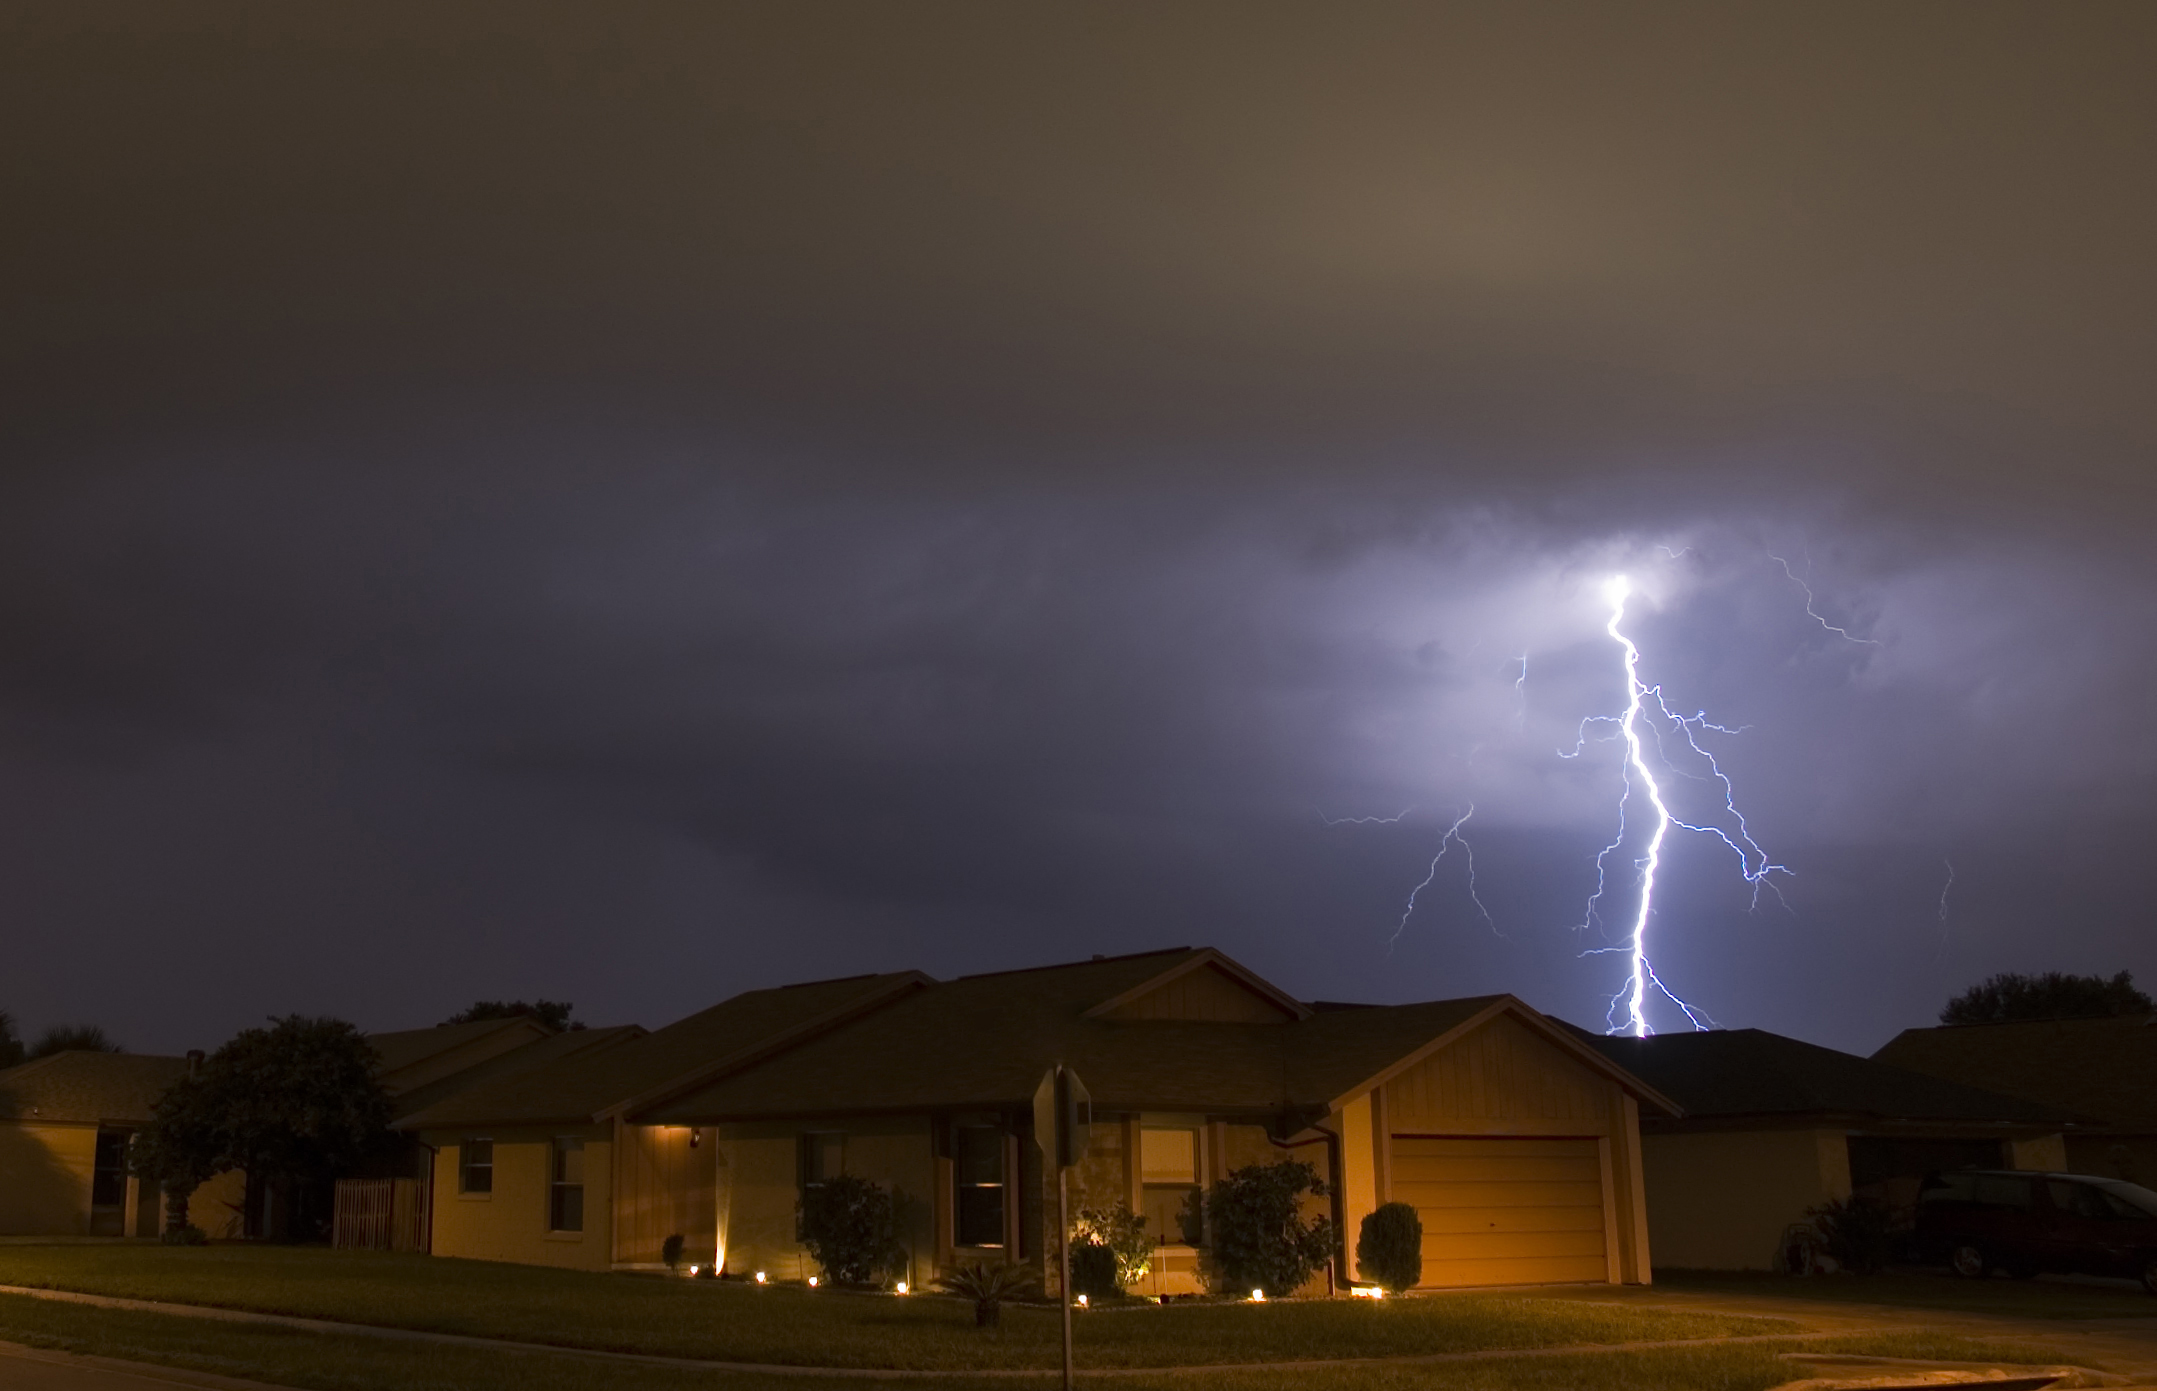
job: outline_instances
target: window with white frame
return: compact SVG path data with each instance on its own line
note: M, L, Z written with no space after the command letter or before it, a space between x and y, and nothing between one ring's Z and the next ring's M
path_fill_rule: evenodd
M584 1140L573 1137L556 1137L551 1144L549 1198L549 1230L556 1232L581 1232L583 1228L584 1196Z
M458 1192L466 1194L491 1194L493 1186L493 1140L486 1138L470 1138L460 1142L458 1163Z
M953 1129L953 1197L954 1241L957 1246L1001 1248L1006 1245L1006 1148L1004 1132L995 1126L961 1125Z

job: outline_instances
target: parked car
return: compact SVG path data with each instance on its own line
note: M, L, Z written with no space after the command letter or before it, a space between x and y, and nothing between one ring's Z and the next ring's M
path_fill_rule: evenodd
M2002 1269L2023 1279L2044 1271L2138 1278L2152 1294L2157 1294L2157 1192L2123 1181L2095 1176L2017 1171L1963 1170L1928 1175L1917 1197L1914 1241L1919 1259L1946 1262L1958 1275L1976 1279Z

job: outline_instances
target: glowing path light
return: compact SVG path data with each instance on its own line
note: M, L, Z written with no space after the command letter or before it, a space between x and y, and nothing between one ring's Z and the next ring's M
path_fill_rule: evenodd
M1632 588L1628 577L1619 574L1606 583L1603 593L1612 608L1604 629L1623 651L1628 703L1620 716L1592 716L1582 722L1582 737L1569 757L1578 756L1588 723L1614 723L1626 746L1625 789L1620 799L1618 835L1597 855L1598 886L1588 902L1587 926L1596 920L1595 906L1606 889L1606 859L1626 841L1629 808L1637 781L1654 812L1654 828L1640 861L1640 896L1632 927L1623 945L1587 953L1623 952L1631 960L1627 983L1611 1000L1611 1031L1645 1036L1653 1032L1646 1013L1651 991L1672 1001L1698 1030L1713 1027L1713 1020L1672 992L1655 973L1646 945L1654 913L1653 898L1665 839L1672 826L1715 836L1737 855L1743 875L1752 886L1755 908L1763 884L1780 894L1769 875L1791 871L1771 861L1752 838L1735 804L1734 786L1696 736L1699 730L1738 733L1707 721L1704 711L1689 717L1670 711L1659 686L1648 686L1639 678L1639 649L1621 627ZM1643 727L1651 698L1657 722L1652 727L1661 753L1662 721L1667 721L1685 738L1687 749L1703 758L1724 793L1723 808L1736 820L1736 837L1717 827L1686 822L1672 814L1647 756ZM1622 1023L1615 1019L1621 1000L1625 1009Z

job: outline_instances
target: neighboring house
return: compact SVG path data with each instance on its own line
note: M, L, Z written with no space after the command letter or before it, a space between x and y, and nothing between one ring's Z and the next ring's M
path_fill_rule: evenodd
M190 1068L188 1058L66 1051L0 1071L0 1235L155 1236L162 1228L160 1192L127 1171L127 1145L134 1131L148 1121L157 1097ZM236 1220L245 1190L244 1175L225 1174L196 1190L193 1201L197 1220L208 1226L221 1218Z
M2063 1168L2073 1172L2122 1178L2157 1188L2157 1016L2139 1015L2108 1018L2047 1020L1907 1029L1873 1055L1876 1060L1916 1071L2070 1109L2092 1122L2068 1134Z
M155 1236L163 1223L159 1194L127 1171L127 1145L134 1132L149 1121L157 1098L191 1066L189 1058L69 1051L0 1071L0 1234ZM368 1035L383 1061L378 1075L402 1113L439 1101L462 1085L513 1070L524 1060L546 1062L633 1036L638 1030L584 1030L561 1035L528 1018ZM279 1183L248 1183L245 1174L222 1174L193 1193L189 1218L215 1236L284 1235L328 1224L330 1197ZM382 1177L427 1175L427 1155L416 1148L406 1156L385 1156Z
M2059 1170L2065 1162L2062 1133L2075 1119L2064 1109L1966 1086L1767 1032L1751 1029L1663 1034L1642 1039L1581 1034L1599 1052L1676 1102L1683 1115L1644 1118L1642 1139L1651 1240L1657 1264L1667 1268L1774 1269L1789 1228L1815 1206L1863 1192L1900 1206L1913 1202L1921 1178L1929 1171L1972 1166Z
M1361 1217L1389 1199L1416 1204L1425 1220L1425 1285L1647 1281L1650 1257L1640 1168L1639 1113L1674 1110L1665 1099L1567 1030L1509 995L1390 1007L1305 1005L1213 949L1181 949L939 982L914 971L750 992L620 1047L470 1088L401 1122L437 1150L434 1253L599 1269L655 1265L668 1235L684 1236L684 1260L792 1279L813 1271L797 1238L797 1208L804 1191L842 1172L875 1180L895 1194L909 1278L918 1282L970 1260L1013 1260L1049 1276L1055 1188L1032 1141L1031 1098L1046 1069L1061 1061L1093 1096L1091 1148L1073 1175L1072 1206L1128 1204L1159 1238L1149 1294L1198 1290L1207 1234L1185 1218L1197 1193L1236 1167L1288 1157L1310 1161L1334 1188L1314 1209L1337 1218L1346 1239L1327 1278L1342 1282Z

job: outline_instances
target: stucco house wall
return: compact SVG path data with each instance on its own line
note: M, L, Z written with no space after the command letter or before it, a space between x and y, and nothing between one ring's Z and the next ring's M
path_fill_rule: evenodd
M1673 1269L1772 1270L1786 1227L1802 1220L1808 1207L1849 1197L1851 1185L1846 1134L1842 1130L1797 1128L1649 1134L1642 1137L1649 1230L1657 1264Z
M483 1132L493 1143L492 1191L485 1193L460 1193L460 1143L471 1136L450 1132L428 1132L422 1137L433 1149L433 1253L442 1256L598 1270L611 1268L613 1216L611 1130L606 1126L585 1125ZM572 1233L548 1231L551 1144L558 1135L584 1140L583 1231Z
M45 1125L26 1123L0 1123L0 1207L0 1233L27 1235L87 1235L97 1125Z

